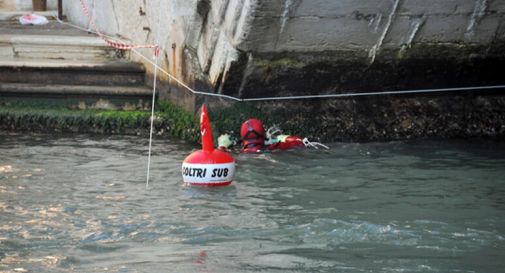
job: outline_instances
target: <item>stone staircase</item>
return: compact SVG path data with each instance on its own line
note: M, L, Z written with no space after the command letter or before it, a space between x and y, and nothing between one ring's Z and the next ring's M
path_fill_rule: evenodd
M151 101L151 90L145 86L144 80L145 74L144 67L140 64L130 62L122 58L121 52L110 47L103 41L95 35L63 25L53 20L49 24L41 26L24 26L19 24L17 20L20 15L13 12L0 12L0 105L19 104L62 105L73 108L84 109L93 108L104 109L149 109Z

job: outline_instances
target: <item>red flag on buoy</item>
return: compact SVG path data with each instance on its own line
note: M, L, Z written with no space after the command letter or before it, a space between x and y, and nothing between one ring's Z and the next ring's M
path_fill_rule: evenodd
M195 151L186 158L182 165L182 174L184 182L192 185L203 186L223 186L231 184L235 171L235 162L233 158L229 153L219 150L215 150L214 147L211 126L206 107L202 105L200 117L200 127L202 146L202 150Z

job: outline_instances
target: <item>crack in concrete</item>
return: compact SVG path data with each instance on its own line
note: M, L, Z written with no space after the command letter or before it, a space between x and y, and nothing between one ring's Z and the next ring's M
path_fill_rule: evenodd
M369 54L370 59L371 57L370 64L374 63L377 54L381 48L382 45L385 38L388 33L396 14L399 5L401 0L395 0L393 7L388 17L388 19L383 31L376 44L370 49Z
M420 18L416 18L411 22L410 27L407 33L407 38L404 44L403 43L400 49L400 54L404 54L402 53L408 48L410 48L417 34L422 26L425 22L426 20L426 16L425 18L424 16Z
M465 34L466 39L471 39L475 34L475 29L476 27L484 16L486 12L487 6L487 0L476 0L474 10L471 17L467 28Z
M376 33L378 32L380 24L381 24L382 20L382 13L377 13L369 22L369 27L373 26L373 32Z
M425 22L425 18L423 17L424 18L419 18L415 19L411 25L411 29L409 31L408 40L407 38L406 44L409 48L410 47L416 35L421 27L424 23Z
M276 40L274 44L274 49L276 49L282 33L284 32L285 26L291 15L290 13L293 13L297 8L301 2L300 0L285 0L284 3L284 8L282 13L280 17L280 26L278 34Z
M247 56L248 56L248 60L246 66L246 67L244 70L242 78L238 91L238 96L239 98L243 97L243 91L249 77L253 72L254 68L254 62L253 58L252 53L248 53Z
M293 3L293 0L285 0L284 5L284 9L282 14L280 18L280 24L281 22L279 33L279 35L284 31L285 25L287 21L289 18L290 9Z

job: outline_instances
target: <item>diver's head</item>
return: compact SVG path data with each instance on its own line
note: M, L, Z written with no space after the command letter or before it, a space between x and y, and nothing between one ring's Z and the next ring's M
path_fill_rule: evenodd
M242 124L240 133L241 139L245 145L253 144L258 145L263 145L265 140L265 130L263 126L262 122L256 119L249 119Z

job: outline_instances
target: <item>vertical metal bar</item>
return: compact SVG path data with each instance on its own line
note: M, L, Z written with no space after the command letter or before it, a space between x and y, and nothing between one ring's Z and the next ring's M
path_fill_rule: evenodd
M58 0L58 18L59 20L63 20L63 11L62 0Z
M172 64L173 62L172 68L172 72L174 77L177 77L176 64L176 43L173 43L172 46Z

